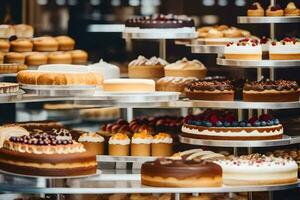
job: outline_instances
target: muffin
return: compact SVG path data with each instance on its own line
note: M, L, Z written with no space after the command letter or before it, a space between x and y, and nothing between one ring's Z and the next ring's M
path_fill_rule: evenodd
M72 58L70 53L64 52L53 52L48 54L48 63L51 64L71 64L72 62Z
M55 37L55 38L58 43L58 50L60 51L64 51L73 50L75 45L75 43L74 39L70 38L72 37L66 36L59 36Z
M96 155L103 155L104 153L104 137L103 137L96 133L84 133L79 137L78 142L82 143L87 151L92 153Z
M131 156L150 156L151 154L151 149L152 135L151 135L146 131L145 131L138 133L134 133L133 138L132 136L131 147Z
M164 77L156 81L156 91L166 91L179 92L183 94L184 94L184 90L187 83L193 80L196 80L196 78L192 77Z
M87 64L88 60L88 53L86 51L82 50L75 50L68 52L71 54L72 60L72 64Z
M4 63L15 63L24 64L25 62L25 55L21 54L23 53L10 52L8 53L6 53L4 57Z
M33 49L36 51L48 52L57 51L58 49L58 43L53 37L45 36L43 37L38 37L33 39Z
M25 54L25 64L29 66L37 66L45 64L47 64L48 57L44 54L39 52L31 52L27 54Z
M129 137L125 134L121 133L117 133L110 137L109 142L108 140L109 146L109 155L114 156L128 156L129 154L129 147L130 141Z
M172 136L166 133L160 133L156 135L153 138L151 146L151 155L154 156L159 156L167 157L172 155L173 154L172 143L173 145L173 141Z
M165 76L182 77L195 77L199 79L201 79L205 77L207 72L207 70L205 66L199 61L198 60L194 60L190 61L185 58L181 59L183 60L179 60L176 62L168 65L164 67L165 72Z
M139 56L138 58L130 62L128 66L128 74L129 78L146 78L155 79L160 78L164 76L164 68L168 63L164 60L160 58L154 57L148 59L142 56Z
M16 39L18 40L11 41L10 45L11 45L10 49L12 50L10 51L17 52L31 52L33 47L33 46L32 42L28 39Z
M33 27L29 25L25 24L17 24L19 25L14 25L13 27L15 31L15 35L19 38L32 38L34 33Z
M3 53L9 52L10 46L10 45L9 41L4 39L0 39L0 52L5 52Z

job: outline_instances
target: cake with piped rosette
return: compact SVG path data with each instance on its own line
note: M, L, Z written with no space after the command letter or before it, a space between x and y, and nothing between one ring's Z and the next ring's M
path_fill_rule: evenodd
M266 140L279 139L283 137L283 127L278 120L269 115L265 114L261 115L259 118L253 117L247 120L240 121L236 120L235 116L231 113L226 111L215 111L210 110L198 115L188 116L185 118L185 122L182 127L182 136L186 137L199 139L218 140Z
M96 156L86 151L83 145L73 140L71 136L64 131L48 131L50 132L39 133L32 133L21 136L13 136L4 141L3 147L0 150L0 169L11 173L35 176L52 176L57 177L74 176L95 174L97 167Z

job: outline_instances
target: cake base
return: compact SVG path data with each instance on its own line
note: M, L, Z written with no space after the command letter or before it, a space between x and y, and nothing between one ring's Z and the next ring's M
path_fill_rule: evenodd
M81 142L84 146L87 151L95 155L103 155L104 153L104 142Z
M129 78L144 78L157 79L163 77L164 77L164 67L162 66L129 66L128 70L128 74Z
M197 91L192 92L190 91L185 91L186 97L187 97L192 100L203 100L220 101L233 101L234 99L234 94L233 90L232 92L215 92Z
M127 145L113 144L109 144L109 155L114 156L129 156L129 144Z
M161 156L165 157L170 156L173 154L172 145L173 144L163 143L152 143L151 146L151 155L154 156L161 157Z
M239 136L241 137L235 136L214 136L198 135L194 134L182 133L181 136L191 138L197 139L212 140L241 140L241 141L245 140L249 141L260 140L271 140L282 139L283 137L283 135L271 136Z
M231 179L227 179L225 178L223 179L224 185L237 186L254 185L273 185L288 184L295 183L297 182L297 178L293 178L279 179L261 180L247 180ZM257 173L256 175L252 175L255 176L259 176Z
M271 54L270 52L269 56L270 60L300 60L300 53L296 54Z
M283 92L277 91L279 92L253 92L249 93L247 92L243 92L243 101L250 102L288 102L299 101L299 92L295 91L291 91Z
M151 154L151 145L149 144L133 144L132 142L131 147L131 156L150 156Z
M242 60L262 60L262 54L224 54L225 59L229 59Z

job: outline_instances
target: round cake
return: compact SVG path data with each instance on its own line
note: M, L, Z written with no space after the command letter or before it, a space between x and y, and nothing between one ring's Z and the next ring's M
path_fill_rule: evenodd
M300 58L300 43L298 39L296 38L291 38L287 37L282 40L278 42L273 41L269 46L269 54L270 60L299 60Z
M269 115L265 114L261 115L259 118L255 117L250 118L249 120L237 121L233 114L225 112L219 111L208 111L196 116L187 116L185 122L182 127L182 136L187 137L200 139L219 140L268 140L279 139L283 137L283 127L278 120Z
M166 91L179 92L183 94L184 94L184 91L186 84L193 80L196 80L196 78L192 77L164 77L156 81L156 91Z
M223 81L213 80L212 81L208 80L196 80L188 83L185 88L185 92L187 97L191 99L203 100L224 101L233 101L234 99L234 93L235 95L234 87L231 82L227 80Z
M245 83L244 87L243 88L243 99L244 101L255 102L282 102L295 101L299 101L299 87L296 81L282 80L276 80L274 81L268 80L264 81L259 81L249 82Z
M104 80L103 85L103 90L107 92L155 92L155 83L153 80L145 79L107 79L109 80Z
M141 180L142 184L150 186L159 187L220 187L222 184L222 170L220 166L212 162L207 161L199 159L194 159L190 160L184 159L178 159L162 158L154 161L143 163L141 170Z
M224 49L224 57L227 59L246 60L262 60L262 47L256 39L251 39L245 38L247 39L243 39L237 42L233 42L227 43Z
M257 154L250 155L237 157L228 157L230 158L214 161L221 166L223 171L223 183L226 185L234 185L238 186L245 185L267 185L284 184L288 184L297 182L298 168L297 163L293 160L289 159L279 158Z
M56 177L73 176L95 174L97 167L96 156L86 151L83 145L74 141L70 135L65 132L58 131L59 135L52 131L51 132L37 133L31 133L30 135L26 135L15 137L11 137L4 142L3 146L0 150L0 169L4 171L20 174L38 176L54 176ZM63 136L62 133L66 133Z

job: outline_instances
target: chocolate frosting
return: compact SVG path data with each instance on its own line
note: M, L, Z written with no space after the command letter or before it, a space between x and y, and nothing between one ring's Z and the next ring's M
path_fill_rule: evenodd
M256 91L273 90L281 91L286 90L293 90L297 91L299 87L296 81L282 80L276 80L274 81L268 80L264 81L259 81L249 82L245 83L244 87L243 89L247 91L252 90Z
M213 80L212 81L206 80L208 81L202 80L195 80L197 81L193 81L187 84L186 88L191 91L198 90L204 91L204 90L208 91L221 90L219 91L229 90L233 90L234 88L232 84L231 85L231 81L227 80L223 81Z

